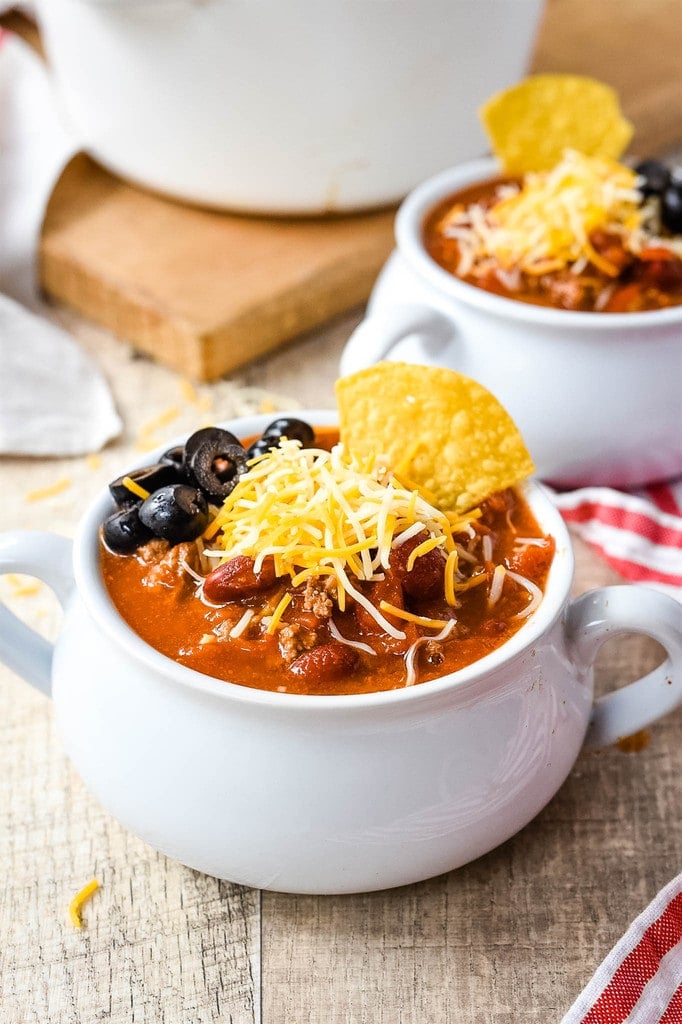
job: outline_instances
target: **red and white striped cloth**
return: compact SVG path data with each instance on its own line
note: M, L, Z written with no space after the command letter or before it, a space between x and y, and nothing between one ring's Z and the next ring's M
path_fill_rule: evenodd
M682 1024L682 873L662 890L650 905L635 921L597 970L594 975L560 1024ZM624 492L602 487L589 487L570 492L549 491L570 530L579 536L624 579L654 587L682 601L682 480L659 484L635 491Z
M682 1024L682 873L662 890L632 925L599 967L591 980L562 1020L561 1024Z
M579 536L625 579L655 587L682 601L682 479L653 485L642 489L625 492L603 487L590 487L568 492L550 491L554 501L572 532Z

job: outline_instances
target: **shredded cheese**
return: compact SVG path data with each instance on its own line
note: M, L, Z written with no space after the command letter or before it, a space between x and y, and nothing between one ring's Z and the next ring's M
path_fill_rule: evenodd
M179 416L180 411L177 406L170 406L150 421L147 421L140 429L140 434L151 434L166 426Z
M505 575L507 571L504 565L499 564L494 568L490 590L488 595L487 604L488 608L493 607L497 602L501 596L504 584Z
M455 627L456 623L454 619L448 622L438 635L431 637L421 637L414 641L408 650L405 655L406 676L405 687L413 686L417 681L417 658L419 649L429 641L434 642L438 642L447 638Z
M507 570L507 575L522 587L528 591L531 599L528 605L514 616L515 619L521 619L526 617L532 613L540 604L543 596L542 591L533 581L511 570Z
M266 633L273 634L277 628L280 621L285 610L292 600L292 594L287 591L280 600L271 617L266 630Z
M179 385L180 391L182 396L185 401L191 404L196 404L198 399L198 393L193 383L187 378L181 378Z
M254 609L248 608L243 614L235 625L230 629L229 634L230 638L235 639L243 635L255 614Z
M81 929L83 925L81 914L82 907L100 887L100 883L97 879L93 879L76 894L69 904L69 916L72 923L76 928Z
M15 574L10 573L5 576L11 588L11 596L15 598L33 596L41 592L42 588L42 583L36 579L24 580L22 577Z
M417 558L429 552L439 546L444 545L448 537L431 537L415 547L408 557L406 565L407 571L412 571Z
M652 212L642 201L635 171L614 161L567 150L559 163L550 171L525 174L521 187L500 186L498 201L488 208L476 203L467 206L460 203L447 212L441 222L443 234L456 240L460 256L457 272L461 276L481 277L493 270L499 273L505 285L513 290L521 284L514 275L520 272L535 276L569 267L578 274L589 262L611 277L616 277L620 270L596 251L590 241L591 233L598 227L621 237L624 247L635 254L652 243L675 249L671 240L658 238L652 230Z
M72 481L68 478L61 478L50 485L28 492L25 496L25 502L31 503L51 498L70 488Z
M380 603L380 608L385 612L398 618L430 628L442 629L449 623L446 621L433 619L425 616L421 616L399 608L383 600Z
M376 656L376 652L370 645L360 641L353 641L348 639L342 635L331 618L328 621L328 628L331 636L339 642L355 649L360 650L372 656Z
M419 555L438 546L449 552L455 548L449 517L414 488L408 489L375 456L359 458L337 444L330 452L315 448L302 448L298 441L284 439L277 447L253 460L247 473L242 476L204 534L206 557L223 560L242 554L253 559L256 573L267 557L273 557L277 576L289 576L294 587L306 580L329 575L336 581L336 603L342 611L349 596L362 605L382 629L399 640L406 635L389 621L354 583L375 582L390 565L391 547L424 531L426 538L411 554L411 565ZM276 608L267 629L273 633L286 605ZM477 509L468 517L457 517L460 530L479 515ZM461 586L465 579L457 570L452 586Z
M152 419L141 426L135 444L136 449L142 451L148 450L156 445L155 435L158 430L168 425L180 415L180 409L176 406L171 406Z
M132 493L144 500L150 496L150 492L141 486L129 476L124 476L122 480L123 485Z
M457 601L455 590L455 585L459 562L459 552L455 549L449 553L446 561L444 579L444 588L446 601L450 607L456 607Z

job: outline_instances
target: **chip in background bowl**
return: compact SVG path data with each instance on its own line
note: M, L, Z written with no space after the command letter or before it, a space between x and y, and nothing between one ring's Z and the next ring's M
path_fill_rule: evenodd
M493 151L504 172L511 175L521 175L528 172L548 170L558 163L566 149L574 149L588 156L597 156L617 160L627 148L634 131L632 124L623 116L616 91L606 84L585 76L547 73L530 76L513 86L492 96L478 111Z
M381 362L336 381L335 388L339 414L340 439L349 450L360 455L379 455L387 458L390 468L407 485L418 485L441 509L466 512L497 491L512 486L531 474L534 469L533 461L513 420L492 393L472 379L446 368L396 362Z

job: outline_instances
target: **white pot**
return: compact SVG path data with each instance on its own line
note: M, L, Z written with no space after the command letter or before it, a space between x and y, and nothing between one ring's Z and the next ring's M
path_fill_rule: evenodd
M80 145L113 171L153 189L194 202L247 211L285 213L343 211L396 202L421 179L455 162L485 153L487 147L477 119L477 108L491 93L516 81L526 68L541 8L540 0L208 0L38 0L38 11L42 32L64 111Z
M504 841L531 820L562 785L584 741L599 746L638 730L682 700L682 642L679 607L672 599L643 587L611 587L569 601L573 564L567 529L540 486L530 483L524 492L542 528L556 537L557 549L542 605L507 644L466 669L411 688L359 695L305 696L256 690L203 676L163 656L143 642L120 618L107 595L99 570L98 529L112 504L107 490L86 511L73 546L55 535L17 532L0 537L0 572L27 572L48 582L65 607L64 627L54 649L0 607L0 658L54 699L57 720L66 751L85 782L109 813L154 847L196 869L248 885L284 891L318 893L365 891L405 884L453 869ZM654 673L592 704L592 666L599 644L618 631L647 632L665 646L670 660ZM262 430L269 418L261 416L226 424L242 437ZM334 414L314 412L308 417L320 425L334 422Z
M495 394L515 420L534 459L539 477L567 486L586 485L632 486L678 476L682 473L682 403L679 396L682 373L682 306L641 313L610 314L546 308L498 296L456 278L433 261L424 248L422 233L425 217L450 194L500 173L494 161L482 160L455 167L418 186L403 203L396 218L397 251L391 256L374 289L367 316L351 337L341 359L341 373L347 374L385 358L448 366L476 379Z

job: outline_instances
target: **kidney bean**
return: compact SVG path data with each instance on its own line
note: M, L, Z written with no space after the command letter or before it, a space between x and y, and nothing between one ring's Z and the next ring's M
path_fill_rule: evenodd
M384 601L400 609L404 609L404 597L400 581L390 569L384 573L384 579L362 585L363 592L375 607L379 608L380 602ZM354 614L358 625L363 634L374 635L381 633L382 629L372 615L361 605L361 604L357 603L354 606ZM399 629L403 629L404 623L396 619L392 619Z
M314 648L301 654L290 666L290 671L298 677L312 683L330 681L351 674L357 666L359 656L356 650L346 645L338 643L328 643Z
M643 251L648 255L640 254L640 261L636 273L637 279L646 287L656 287L666 292L677 293L682 289L682 260L676 257L674 253L669 253L667 258L662 254L666 251L652 249Z
M543 578L548 571L553 559L555 551L555 543L553 538L547 538L547 544L543 546L529 546L512 554L509 559L509 567L514 571L524 576L537 580Z
M215 568L204 580L203 591L206 600L215 604L220 604L266 590L273 585L276 579L273 559L265 559L258 573L254 572L254 560L248 556L238 555Z
M445 561L440 549L434 549L417 557L411 570L407 570L407 563L411 552L428 538L427 533L421 533L391 550L390 563L405 592L414 598L425 597L432 597L443 591Z
M632 256L624 247L622 238L618 234L601 229L595 229L590 236L590 241L596 252L619 271L623 270L632 260Z
M397 618L385 612L381 612L391 623L404 633L404 639L395 638L385 632L370 613L360 603L355 603L353 608L356 621L361 633L366 637L372 637L372 646L381 651L398 654L405 652L417 637L417 629L414 624ZM403 589L397 575L389 569L385 573L384 579L362 585L363 592L377 609L383 600L399 609L404 609L405 605Z

